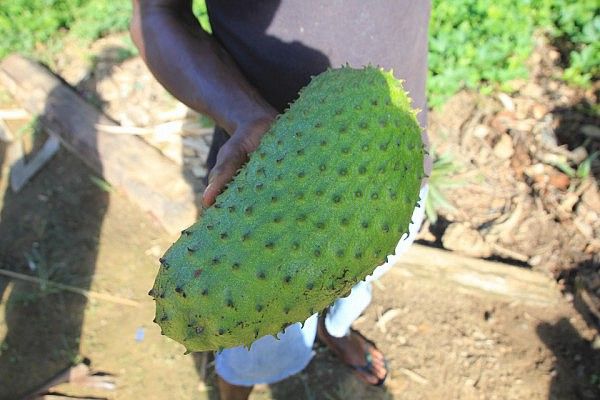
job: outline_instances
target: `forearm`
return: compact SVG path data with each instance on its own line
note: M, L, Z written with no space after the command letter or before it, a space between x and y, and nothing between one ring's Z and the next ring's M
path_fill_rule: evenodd
M211 117L230 134L234 134L241 127L272 120L276 112L247 81L226 51L207 33L203 31L192 12L190 0L134 0L134 12L131 30L133 40L153 74L171 94L190 107Z

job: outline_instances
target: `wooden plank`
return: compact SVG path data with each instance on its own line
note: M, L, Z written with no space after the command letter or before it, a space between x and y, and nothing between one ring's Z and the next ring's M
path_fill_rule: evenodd
M11 143L11 147L21 154L19 156L11 165L10 178L11 189L15 192L19 192L35 174L40 171L47 162L57 153L60 148L60 141L55 135L50 135L42 147L33 157L29 162L25 163L25 157L22 150L22 145L20 140Z
M6 142L11 142L14 140L14 136L11 131L2 118L0 118L0 140Z
M414 243L399 259L397 263L391 268L390 273L406 278L433 280L441 284L455 286L459 291L477 295L493 296L510 301L516 301L532 305L540 305L545 306L557 304L560 300L560 292L555 282L549 277L539 272L506 264L467 257L456 253L420 245Z
M70 86L39 64L18 55L12 55L5 58L0 65L0 81L26 110L33 115L39 115L44 128L51 134L58 136L64 145L85 162L113 186L123 191L131 200L156 217L169 233L174 234L187 227L195 221L197 210L193 188L183 175L181 169L140 138L128 135L112 135L98 130L95 125L110 126L118 126L118 124L87 102Z

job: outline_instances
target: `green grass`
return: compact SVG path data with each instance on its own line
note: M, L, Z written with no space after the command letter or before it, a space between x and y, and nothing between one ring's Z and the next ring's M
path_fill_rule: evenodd
M452 154L448 152L441 154L437 154L433 148L429 149L433 159L433 164L431 174L429 178L429 190L425 205L425 212L428 219L434 225L438 219L438 211L444 209L450 211L455 211L456 207L447 200L444 193L447 190L464 186L468 183L465 179L457 179L456 177L463 169L461 165L457 162Z
M590 155L582 162L574 168L565 161L558 161L552 164L553 165L567 175L570 179L583 180L587 179L590 175L593 162L597 159L600 154L599 152L595 152Z
M434 0L430 28L430 42L428 96L432 106L439 106L450 96L464 87L488 92L497 88L510 92L512 80L527 77L526 61L532 51L534 32L543 32L560 48L566 67L563 78L571 84L586 87L600 75L600 16L597 10L597 0ZM93 0L7 0L0 2L0 58L12 52L18 51L44 59L43 52L60 52L64 37L76 38L86 43L108 34L127 30L131 12L131 3L127 0L111 1ZM204 0L194 0L194 11L204 28L211 30Z

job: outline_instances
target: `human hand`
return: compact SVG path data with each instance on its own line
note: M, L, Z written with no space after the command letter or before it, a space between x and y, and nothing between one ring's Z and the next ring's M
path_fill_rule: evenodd
M207 208L214 203L216 198L224 188L228 182L230 182L240 168L247 162L249 154L255 150L259 145L262 137L270 127L276 115L274 112L272 114L247 124L242 125L236 129L234 133L228 141L222 146L217 155L216 163L209 175L208 184L202 196L202 205Z

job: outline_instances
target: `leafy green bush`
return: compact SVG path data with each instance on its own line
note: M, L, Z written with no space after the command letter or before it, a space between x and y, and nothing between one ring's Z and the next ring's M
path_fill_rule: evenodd
M76 37L86 40L93 40L110 33L119 32L127 30L130 22L132 5L130 0L109 1L87 0L81 7L76 9L73 13L74 19L70 27L70 33Z
M68 28L73 19L73 12L82 5L83 0L12 0L3 2L0 6L0 58L12 51L23 51L28 52L32 51L37 43L44 43L56 36L58 32Z
M564 76L570 83L586 86L599 75L600 55L600 18L598 14L596 0L434 0L430 30L430 67L428 88L430 103L435 107L462 87L488 89L492 86L506 83L513 79L527 77L525 62L533 49L533 33L538 29L549 34L567 55L569 65ZM505 90L511 89L506 85Z
M3 2L0 6L0 58L11 52L17 51L27 53L35 52L37 44L43 44L47 47L52 47L53 42L60 42L61 38L68 32L74 36L89 41L109 33L127 30L131 13L131 1L112 1L106 2L98 0L12 0Z
M504 0L434 0L430 31L430 48L429 95L432 105L438 105L462 87L475 88L481 84L503 82L526 76L527 70L524 64L531 51L533 27L531 12L527 11L526 1Z
M563 2L568 4L554 0L552 4L550 18L549 32L561 49L568 57L568 67L565 71L564 77L568 82L580 86L588 86L590 82L600 76L600 19L598 3L593 0Z
M0 0L0 58L15 51L31 54L36 51L37 45L43 44L47 47L60 48L61 39L66 35L88 42L113 32L121 32L128 29L131 16L131 0L110 1L98 0ZM193 9L204 27L210 29L204 0L195 0Z

